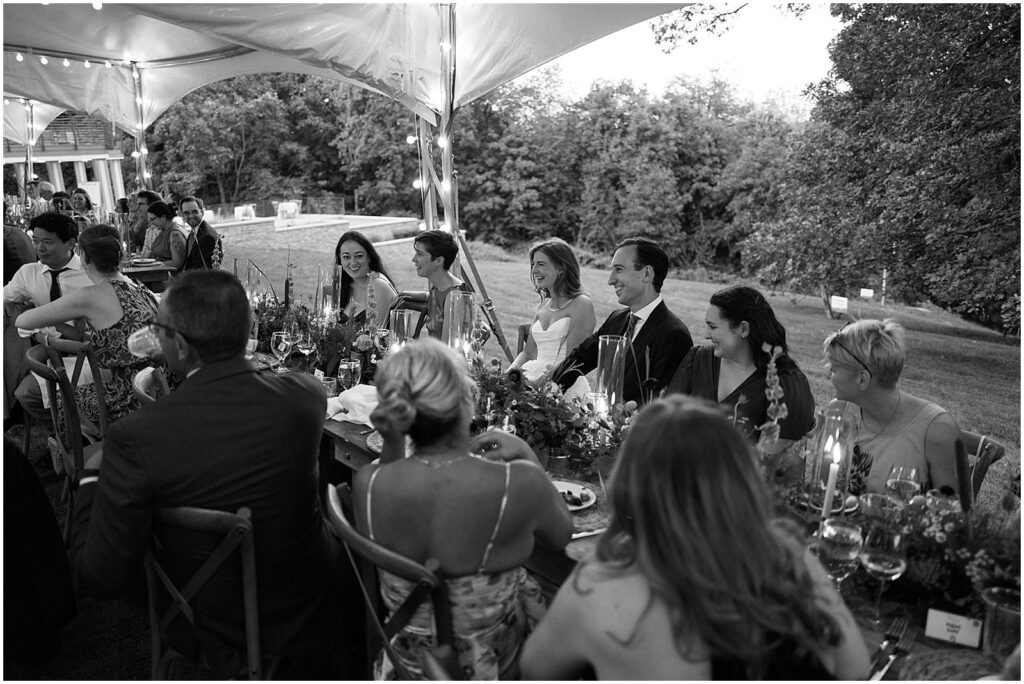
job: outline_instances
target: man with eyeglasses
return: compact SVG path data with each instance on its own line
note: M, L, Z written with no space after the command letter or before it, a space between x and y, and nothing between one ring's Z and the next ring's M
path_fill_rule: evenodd
M362 598L353 592L350 571L321 515L318 494L318 455L327 402L321 383L306 373L262 374L243 358L252 314L242 285L231 273L221 270L196 270L177 275L161 298L157 318L148 323L158 338L164 360L174 373L186 379L174 392L110 425L101 454L87 460L76 498L69 555L77 588L104 599L122 595L139 572L152 538L151 521L155 507L193 506L234 512L244 505L252 510L260 608L260 634L264 653L298 658L337 653L349 643L353 666L363 660L357 635L363 626ZM205 618L196 640L181 639L171 647L194 658L201 651L221 679L234 675L231 660L218 657L244 644L244 615L239 601L210 590L199 592ZM185 534L163 542L168 567L179 568L198 541ZM366 679L366 673L351 671L350 678ZM238 578L233 575L223 578L232 587Z
M74 252L78 235L78 225L72 218L55 212L42 213L30 221L29 228L38 261L24 264L4 287L4 360L5 418L9 417L14 399L40 423L52 429L49 412L44 405L40 384L29 371L23 357L29 343L27 339L20 339L13 322L21 312L31 307L46 304L68 292L91 285L91 281L82 269L80 259Z

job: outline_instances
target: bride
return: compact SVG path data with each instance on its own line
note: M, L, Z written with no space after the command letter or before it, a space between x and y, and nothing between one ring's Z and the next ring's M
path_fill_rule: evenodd
M530 249L531 275L534 285L541 297L525 348L513 362L510 368L521 368L527 380L535 385L548 378L550 371L562 361L570 351L593 333L597 321L592 300L581 290L579 264L572 249L564 240L553 238L536 244ZM582 395L590 390L583 376L566 394L573 396Z

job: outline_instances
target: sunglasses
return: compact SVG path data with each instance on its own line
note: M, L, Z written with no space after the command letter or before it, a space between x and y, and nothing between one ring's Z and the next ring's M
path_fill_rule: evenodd
M837 333L833 339L833 343L847 353L851 357L866 371L873 376L872 372L868 365L863 361L845 345L840 340L838 335L847 327L850 325L851 321L848 321Z

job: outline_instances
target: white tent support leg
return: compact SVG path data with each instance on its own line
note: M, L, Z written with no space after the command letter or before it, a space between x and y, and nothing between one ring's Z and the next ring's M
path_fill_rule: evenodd
M51 183L53 184L55 191L66 191L63 180L63 174L59 161L48 161L46 164L47 174Z

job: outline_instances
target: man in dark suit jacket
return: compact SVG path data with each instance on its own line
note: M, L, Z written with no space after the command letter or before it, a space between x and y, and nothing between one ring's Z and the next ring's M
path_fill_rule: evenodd
M252 510L258 583L260 634L265 655L315 657L355 644L364 622L350 567L320 514L317 458L326 408L325 395L317 380L303 372L276 376L258 373L243 357L251 315L242 284L226 270L201 270L178 275L162 298L156 320L150 326L157 333L168 367L187 379L170 395L140 409L111 425L104 439L101 459L86 462L76 499L70 555L76 588L101 598L119 597L137 580L145 553L152 540L154 508L190 506L234 512L244 505ZM201 650L220 677L233 676L234 647L245 642L238 569L217 576L198 602L206 619L201 630L169 631L175 649L194 656ZM188 577L197 566L193 551L205 542L186 532L161 531L162 557L172 578ZM232 654L215 661L216 653ZM353 647L353 658L364 655Z
M187 270L217 268L221 262L222 252L219 234L203 220L204 203L198 198L189 196L182 199L179 203L179 213L192 229L186 240L186 256L181 270Z
M637 237L624 240L617 247L613 256L608 284L615 289L618 302L628 308L613 311L596 332L576 347L552 373L563 390L573 385L579 375L588 373L597 366L599 337L603 335L625 335L631 338L624 366L623 395L624 401L636 401L640 406L653 398L665 387L693 343L686 325L667 308L659 294L668 270L668 257L659 245L650 239Z

